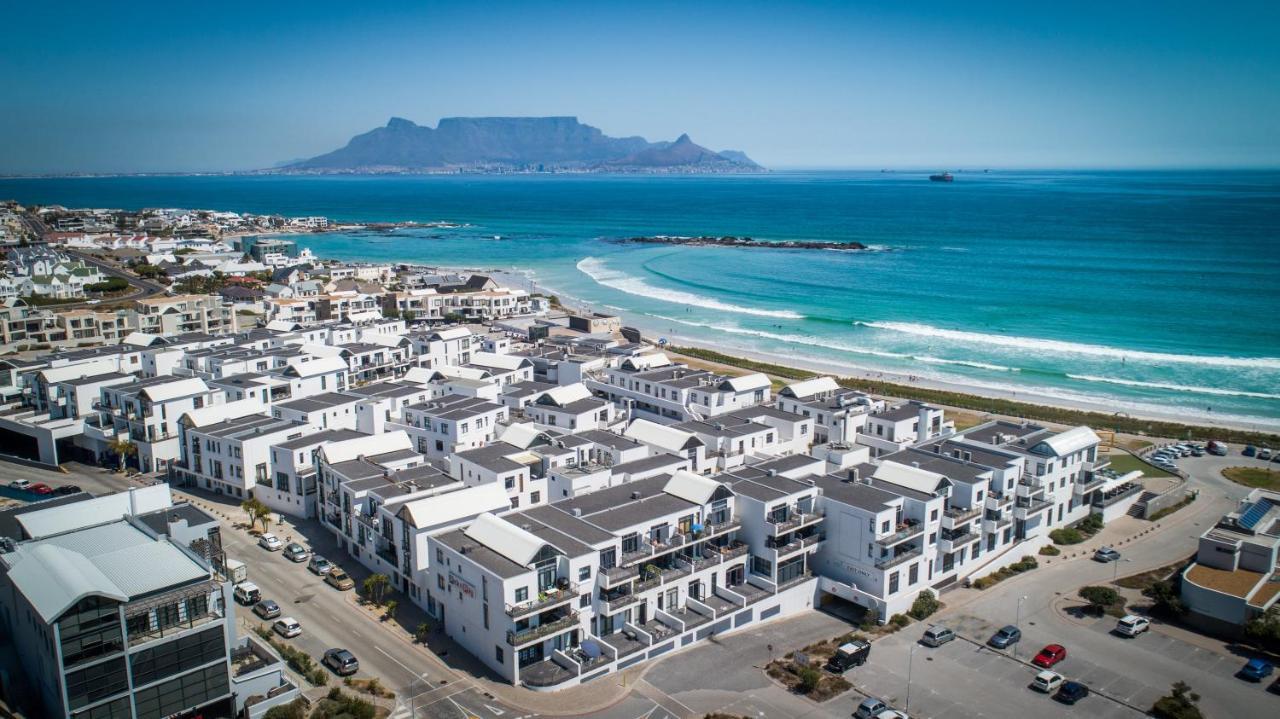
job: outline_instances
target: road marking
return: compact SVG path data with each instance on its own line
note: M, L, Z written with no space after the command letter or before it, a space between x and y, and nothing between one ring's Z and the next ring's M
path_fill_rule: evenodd
M484 706L486 710L487 710L496 716L502 716L506 712L502 710L486 704Z
M465 719L480 719L480 718L463 707L450 697L447 697L448 701L455 706Z
M375 646L374 648L414 677L415 681L420 679L424 679L428 676L426 672L419 674L409 667L378 646Z

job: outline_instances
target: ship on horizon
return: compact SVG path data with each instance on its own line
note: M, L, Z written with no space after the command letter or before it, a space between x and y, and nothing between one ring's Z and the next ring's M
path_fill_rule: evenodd
M946 171L928 176L930 180L936 182L952 182L954 179L952 174Z

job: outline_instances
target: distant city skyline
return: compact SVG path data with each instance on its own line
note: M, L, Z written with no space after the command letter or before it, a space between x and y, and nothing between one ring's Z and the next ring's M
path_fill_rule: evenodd
M227 3L215 5L23 3L6 11L13 31L0 58L0 174L233 171L258 169L331 151L396 115L433 128L442 117L572 115L610 135L672 141L683 132L707 148L740 150L771 169L1280 167L1280 49L1272 36L1280 21L1276 3L965 3L646 3L640 6L587 3L386 3L370 7L331 2Z

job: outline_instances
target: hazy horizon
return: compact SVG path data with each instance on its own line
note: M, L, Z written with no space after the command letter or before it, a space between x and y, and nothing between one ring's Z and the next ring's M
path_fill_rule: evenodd
M0 88L11 110L0 116L0 175L175 173L248 171L329 152L396 115L433 128L442 116L574 116L610 135L672 141L683 132L711 150L739 150L773 170L990 169L1050 170L1265 169L1280 167L1280 134L1273 129L1280 110L1280 50L1269 36L1280 20L1275 4L1148 3L1054 7L1008 3L887 5L864 3L646 5L641 9L593 4L391 4L368 9L327 2L173 7L142 2L118 8L53 2L10 9L12 27L25 27L0 56Z

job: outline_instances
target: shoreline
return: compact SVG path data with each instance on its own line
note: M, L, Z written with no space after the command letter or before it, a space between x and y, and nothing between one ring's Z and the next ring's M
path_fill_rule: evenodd
M1053 409L1088 412L1210 429L1220 429L1276 435L1277 427L1258 417L1256 422L1244 417L1223 416L1220 421L1209 421L1205 418L1194 419L1172 412L1164 412L1157 408L1127 406L1133 411L1116 412L1116 402L1109 403L1101 398L1096 402L1047 396L1033 391L985 387L963 382L952 382L915 375L868 369L855 364L826 361L800 355L783 355L711 342L684 334L663 332L657 318L646 318L643 314L595 305L539 282L532 270L444 266L429 266L438 271L488 273L501 283L524 288L532 292L556 296L561 306L571 310L612 314L622 317L625 324L637 327L656 346L653 336L657 334L676 344L761 363L778 365L797 370L827 374L838 377L946 392L987 400L1004 400Z

